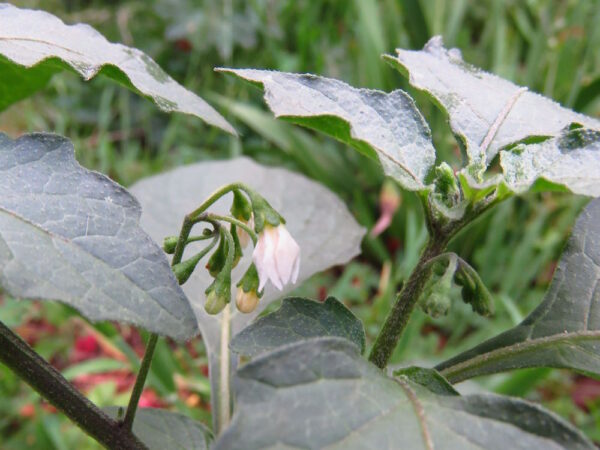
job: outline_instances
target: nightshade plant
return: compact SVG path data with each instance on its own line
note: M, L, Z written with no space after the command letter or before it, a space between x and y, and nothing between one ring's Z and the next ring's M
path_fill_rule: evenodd
M257 318L267 305L312 274L356 256L363 233L340 200L317 183L282 169L264 167L246 159L195 164L140 181L129 192L101 174L85 170L76 162L70 141L54 134L36 133L13 139L0 134L0 285L19 298L58 300L71 305L92 321L113 320L135 324L152 332L127 409L98 409L6 326L0 323L0 360L105 447L117 449L410 448L545 448L594 449L591 442L564 420L528 401L490 394L459 395L451 384L477 376L524 367L560 367L600 376L600 238L600 200L592 200L577 221L543 303L518 326L433 368L409 367L391 372L386 366L415 306L435 316L448 312L452 286L460 286L462 299L481 315L493 314L493 298L476 272L461 256L446 251L447 244L460 230L501 201L528 190L568 191L595 198L600 192L600 123L465 63L457 50L444 49L440 38L434 38L420 51L401 51L384 59L409 76L410 84L428 94L446 114L466 158L466 165L455 173L445 161L438 164L428 125L407 93L357 89L339 81L316 76L247 69L221 69L263 87L267 103L277 117L329 134L379 162L387 176L404 188L419 193L430 237L414 270L406 280L378 336L368 353L363 325L340 301L330 297L323 303L296 297L284 299L280 309ZM39 89L59 70L74 70L87 79L99 72L154 100L163 110L189 113L234 134L233 129L212 107L174 82L141 52L109 42L86 25L67 26L49 14L0 5L0 105L1 109ZM213 430L179 414L162 410L136 410L159 334L183 341L201 332L209 357ZM255 244L253 251L243 245L247 239Z

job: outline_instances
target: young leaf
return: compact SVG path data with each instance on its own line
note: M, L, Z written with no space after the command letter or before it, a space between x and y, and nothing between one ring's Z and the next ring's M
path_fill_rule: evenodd
M519 325L435 367L452 383L472 377L514 369L533 367L545 367L568 368L595 375L600 374L600 299L598 286L600 273L600 200L592 200L579 217L560 260L550 287L541 304Z
M302 176L283 169L263 167L244 157L235 160L204 162L176 169L170 172L143 180L131 188L143 207L141 223L144 228L158 243L166 236L172 235L180 229L183 218L219 187L232 182L244 182L265 197L268 201L286 220L286 226L301 248L301 260L298 284L313 274L337 264L343 264L359 253L361 240L365 232L356 222L343 202L321 185ZM191 302L207 348L211 377L212 400L216 399L219 385L219 352L221 341L221 315L214 316L207 314L204 308L204 290L213 281L206 270L196 270L183 288ZM237 312L232 297L231 335L237 334L272 301L284 296L295 286L287 284L281 292L268 284L256 310L248 315ZM250 264L252 251L249 247L233 272L232 278L234 285L240 279ZM231 204L230 195L210 207L211 212L226 214ZM213 419L218 420L218 405L213 402ZM238 358L231 358L233 368Z
M308 338L331 336L343 337L354 343L363 353L365 348L365 333L362 323L340 302L332 297L327 298L324 303L297 297L284 299L282 305L278 310L263 317L251 324L234 337L230 346L234 352L248 356L255 356L278 347Z
M87 80L101 73L154 101L159 108L167 112L180 112L194 115L215 126L235 135L235 131L229 123L205 101L180 85L169 76L149 57L139 50L110 42L94 29L86 24L66 25L58 18L43 11L20 9L8 4L0 4L0 77L2 81L0 88L0 111L43 87L52 75L64 69L75 71Z
M213 434L201 423L181 414L164 410L152 408L142 408L137 411L133 425L133 433L151 450L208 450ZM111 417L116 418L119 410L118 406L103 408Z
M84 169L75 161L73 145L65 138L50 134L30 134L13 141L0 132L0 285L13 296L32 299L58 300L71 305L92 321L113 320L128 322L179 340L191 338L199 332L192 309L174 277L162 250L139 228L140 206L126 190L101 174Z
M562 135L539 143L518 146L510 150L501 151L501 165L505 174L504 179L509 188L518 193L528 190L538 179L542 178L553 185L559 185L554 188L560 190L566 188L574 193L596 197L600 196L600 129L594 130L583 128L578 128L570 130L565 130ZM548 189L547 185L543 188Z
M433 369L432 369L413 366L401 369L394 372L394 377L399 377L403 376L409 379L413 382L422 385L432 392L439 395L460 395L454 388L440 373Z
M464 396L437 395L406 377L389 378L379 369L361 358L355 345L341 338L316 338L298 342L260 356L240 369L236 378L236 410L230 427L221 434L213 446L215 450L249 450L269 448L304 449L378 449L395 448L418 449L506 449L507 441L514 448L594 449L593 444L564 420L536 405L521 400L489 394Z
M321 131L353 147L365 155L379 160L386 174L398 180L405 188L418 191L426 189L426 177L435 162L435 151L432 144L430 130L411 97L400 89L387 94L381 91L354 88L340 81L308 74L297 74L263 70L245 69L218 69L224 72L231 73L245 80L258 84L264 88L266 102L276 116L297 124Z
M464 62L458 49L445 49L440 35L431 39L421 51L413 51L397 49L397 57L387 55L385 59L402 72L408 74L411 85L427 94L448 114L450 125L455 134L462 140L471 164L484 168L502 148L531 136L556 136L567 126L575 122L591 128L600 129L600 121L572 111L545 97L527 90L499 77L483 71Z

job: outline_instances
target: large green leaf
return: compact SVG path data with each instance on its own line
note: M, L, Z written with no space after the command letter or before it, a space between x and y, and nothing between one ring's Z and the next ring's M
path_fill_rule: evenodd
M600 374L600 200L592 200L579 217L556 270L550 287L542 303L519 325L435 367L451 382L457 382L471 377L514 369L532 367L546 367L569 368L596 375Z
M489 394L464 396L437 395L406 377L391 379L376 367L360 357L357 347L343 338L317 338L299 342L260 356L240 369L236 378L236 410L230 426L216 441L214 450L295 449L435 449L506 449L508 443L511 449L594 449L593 445L581 434L560 418L536 405L521 400Z
M431 96L436 103L448 114L450 125L455 134L463 141L470 163L482 168L493 159L500 149L531 136L556 136L567 126L575 122L591 128L600 129L600 121L572 111L545 97L527 90L499 77L483 71L464 62L459 49L446 49L439 35L429 41L421 51L397 50L397 57L385 56L387 60L404 73L408 73L410 84Z
M301 261L298 282L302 282L312 275L334 265L345 263L359 253L364 229L358 225L343 202L327 189L303 176L284 169L264 167L246 158L239 158L234 160L205 162L179 168L141 181L131 188L143 207L141 222L144 229L159 243L166 237L178 233L184 216L195 209L199 204L219 187L232 182L243 182L260 192L287 221L286 226L301 248ZM222 314L216 316L207 314L204 308L205 297L204 291L213 280L200 263L183 288L191 302L207 348L213 393L218 393ZM268 284L257 308L252 314L243 314L236 311L234 301L231 316L231 334L237 334L272 301L284 296L295 286L287 284L281 292ZM234 284L239 280L251 261L252 248L248 248L233 274ZM228 213L232 197L227 196L211 206L210 211L220 213ZM218 420L218 405L213 403L213 419ZM231 367L235 367L237 358L231 358ZM186 253L194 250L195 246L188 246Z
M202 424L182 414L154 408L142 408L137 410L133 426L133 433L151 450L208 450L213 434ZM111 417L116 418L119 411L118 407L103 408Z
M169 112L175 111L194 115L234 135L234 130L228 122L204 100L180 85L169 76L149 57L139 50L110 42L90 26L83 24L67 25L51 14L41 11L20 9L8 4L0 4L0 106L0 110L42 88L53 74L65 69L73 70L88 80L101 73L153 100L163 110Z
M128 192L105 176L82 168L75 159L73 145L65 138L50 134L30 134L13 141L0 132L0 285L14 296L32 299L59 300L74 307L91 320L117 320L139 325L153 332L184 340L199 333L193 311L172 273L165 254L139 227L140 206Z
M584 128L578 128L571 130L565 130L564 134L540 143L525 145L521 144L510 150L501 151L501 163L504 173L505 182L514 192L522 192L527 190L540 178L550 182L558 189L564 186L574 193L596 197L600 196L600 130L592 130ZM545 190L550 186L544 185Z
M263 70L245 69L218 69L262 86L265 91L265 100L275 116L321 131L355 148L363 154L379 160L386 174L396 179L406 188L412 190L422 190L426 188L426 178L435 161L435 151L432 144L430 130L411 97L400 89L387 94L381 91L354 88L340 81L308 74L297 74Z
M254 356L281 346L308 338L331 336L343 337L354 343L364 353L365 343L365 332L362 323L341 303L333 297L329 297L322 303L298 297L284 299L282 305L278 310L263 317L251 324L234 337L231 343L232 351L248 356Z

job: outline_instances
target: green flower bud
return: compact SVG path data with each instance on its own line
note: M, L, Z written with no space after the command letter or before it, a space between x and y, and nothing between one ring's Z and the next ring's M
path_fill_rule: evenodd
M217 248L210 257L206 267L212 277L216 277L222 270L225 264L227 256L228 250L228 244L227 240L224 235L224 231L220 229L220 239L219 244Z
M235 224L231 224L230 230L234 243L235 250L233 263L233 267L236 267L238 263L243 255L242 246L239 239L238 232L237 228Z
M175 251L178 240L178 236L169 236L164 239L163 244L163 250L168 254L173 254Z
M230 211L233 217L242 221L247 222L249 221L252 213L252 206L250 202L246 197L241 191L237 189L233 191L233 200L232 205Z
M231 273L220 272L211 285L205 291L206 296L205 309L208 314L214 315L220 313L230 301L231 295Z
M443 162L435 168L435 192L446 206L452 207L458 204L462 198L462 194L460 186L452 168L447 163Z

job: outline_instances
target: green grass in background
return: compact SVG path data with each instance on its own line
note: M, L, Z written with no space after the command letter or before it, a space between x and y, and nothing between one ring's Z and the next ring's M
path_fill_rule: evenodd
M277 120L264 110L259 90L213 71L216 66L251 67L315 73L338 78L357 86L390 90L402 88L414 95L430 125L440 157L458 168L463 159L444 117L423 95L411 89L401 75L381 61L380 55L398 47L419 49L432 35L441 34L447 46L461 47L465 60L535 90L583 113L600 116L600 1L476 0L294 0L116 1L34 0L11 2L18 6L44 8L71 22L88 22L110 39L143 49L177 80L211 101L242 133L238 141L187 116L162 114L149 102L99 79L87 84L68 72L54 77L46 89L0 114L0 130L15 136L28 131L52 130L73 139L80 163L108 174L125 185L168 168L201 160L248 155L263 163L287 167L322 182L346 201L360 223L370 228L378 217L377 201L383 177L376 164L340 144ZM413 361L429 365L518 323L541 299L566 236L584 201L569 195L529 195L501 204L454 240L451 248L475 266L495 297L497 314L493 319L482 318L457 301L448 316L434 320L417 311L394 356L394 361ZM390 229L377 239L367 238L360 259L316 277L299 291L316 298L329 294L344 300L365 322L368 337L373 339L399 287L416 261L425 235L420 207L413 193L402 192L402 204ZM0 367L0 449L92 449L98 447L59 415L54 415L5 368ZM105 357L71 365L72 347L82 321L70 310L59 305L19 302L5 298L0 309L0 320L21 331L43 320L52 326L41 331L35 348L69 374L115 371L115 362ZM173 347L164 341L158 349L149 384L165 404L207 422L209 413L204 407L208 392L202 343L196 339L192 349ZM600 441L600 403L584 410L575 406L571 398L580 385L580 378L561 371L533 370L481 379L486 388L539 400L576 423L596 441ZM138 362L134 332L104 324L90 328L125 357L119 367L135 372ZM112 380L96 384L88 394L101 405L127 402L127 393L120 393ZM188 401L195 394L199 405Z

